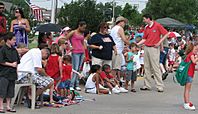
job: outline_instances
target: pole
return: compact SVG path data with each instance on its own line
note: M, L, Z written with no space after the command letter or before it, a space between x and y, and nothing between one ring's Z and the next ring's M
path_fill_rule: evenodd
M51 11L51 23L54 23L55 25L55 16L57 4L57 0L52 0Z
M26 0L24 0L26 4L30 7L30 5L28 1Z
M114 24L115 18L115 0L113 0L113 19L112 20Z

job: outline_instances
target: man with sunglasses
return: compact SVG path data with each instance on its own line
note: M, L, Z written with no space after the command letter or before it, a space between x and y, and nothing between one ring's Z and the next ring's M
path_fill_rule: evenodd
M1 1L0 4L0 39L2 35L6 33L6 19L4 14L3 14L5 7L5 6Z

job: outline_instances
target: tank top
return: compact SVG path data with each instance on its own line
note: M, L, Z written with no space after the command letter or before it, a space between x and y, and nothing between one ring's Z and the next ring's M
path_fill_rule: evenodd
M123 42L121 37L119 36L118 31L120 28L121 27L117 25L113 27L110 34L112 37L116 45L117 50L118 54L121 54L124 49L124 42Z
M75 31L71 39L72 49L72 53L84 53L84 45L83 47L84 41L84 36L76 33Z
M16 38L16 42L15 47L17 47L19 43L22 43L26 45L27 48L28 46L28 35L25 29L19 26L19 22L17 21L18 22L13 25L13 33L14 33ZM22 25L26 26L25 22L24 24L23 22Z
M94 83L92 79L93 77L96 73L92 73L92 75L91 73L87 80L85 87L87 89L91 89L96 87L95 82Z
M59 60L58 62L59 56L57 55L54 56L50 55L47 62L45 69L46 69L46 73L51 77L54 78L58 78L60 76L59 65Z

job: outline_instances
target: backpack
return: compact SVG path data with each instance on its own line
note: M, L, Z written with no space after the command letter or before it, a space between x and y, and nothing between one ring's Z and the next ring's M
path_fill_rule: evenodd
M173 77L174 81L179 83L182 87L183 86L187 83L186 82L188 75L188 70L191 63L191 62L192 61L188 62L183 61L186 59L182 60L182 61L176 71L175 77L175 78ZM178 81L175 81L175 79L176 77L176 80Z

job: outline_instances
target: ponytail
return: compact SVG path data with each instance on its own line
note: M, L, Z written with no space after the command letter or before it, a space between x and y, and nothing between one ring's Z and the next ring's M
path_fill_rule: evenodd
M198 44L198 43L194 43L194 45L191 41L187 46L186 51L185 49L185 54L188 55L191 51L192 53L192 51L195 45L196 47Z
M192 51L194 47L195 46L191 43L189 43L185 51L186 56L187 55L191 52L192 52Z

